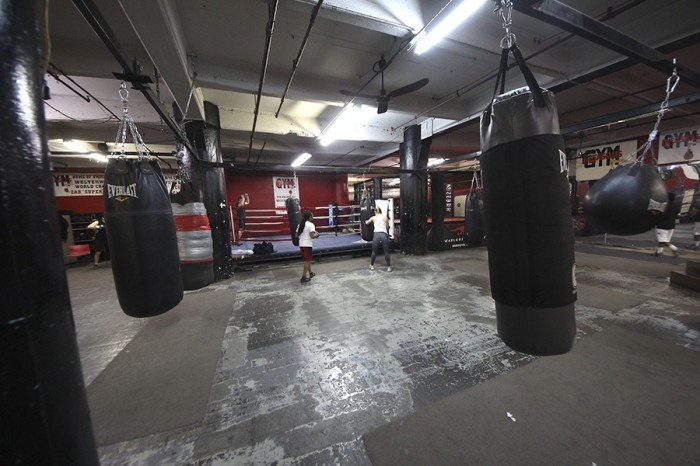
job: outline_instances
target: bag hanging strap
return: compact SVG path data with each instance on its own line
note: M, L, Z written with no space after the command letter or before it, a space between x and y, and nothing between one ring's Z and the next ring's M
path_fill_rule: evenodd
M542 108L546 106L541 88L540 87L517 46L517 44L513 44L510 49L520 69L533 96L535 106ZM505 70L504 75L505 77Z
M511 52L515 58L516 62L524 77L527 85L531 92L536 106L541 108L545 106L544 98L540 87L516 44L513 44L511 47L502 49L501 57L492 100L498 95L505 93L505 83L508 66L508 53Z

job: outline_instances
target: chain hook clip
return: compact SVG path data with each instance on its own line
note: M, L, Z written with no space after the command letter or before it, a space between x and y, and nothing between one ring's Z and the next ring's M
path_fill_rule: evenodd
M500 42L500 47L503 49L509 49L515 45L517 40L516 35L509 30L512 24L512 11L513 5L511 0L498 0L494 13L499 13L503 22L502 25L505 31L505 35Z

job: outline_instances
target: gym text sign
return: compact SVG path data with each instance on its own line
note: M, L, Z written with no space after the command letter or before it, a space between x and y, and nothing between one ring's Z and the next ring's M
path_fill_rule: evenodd
M282 213L286 214L286 199L292 197L299 198L299 190L296 177L274 176L276 177L272 177L275 208L280 208L285 209Z
M66 173L64 174L53 174L54 188L56 197L82 196L103 196L104 173L97 174L77 173ZM175 175L168 174L164 174L165 181L169 192L170 187L175 179ZM113 195L113 190L108 194Z
M614 168L628 156L633 155L637 149L637 140L627 141L582 149L577 152L576 167L576 178L579 181L592 180L597 180L601 178Z
M684 163L695 160L700 160L700 128L690 128L686 129L676 130L661 134L659 141L658 164Z

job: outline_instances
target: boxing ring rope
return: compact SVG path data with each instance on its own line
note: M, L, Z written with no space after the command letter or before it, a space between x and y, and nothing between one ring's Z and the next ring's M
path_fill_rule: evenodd
M229 207L229 212L232 231L232 238L235 245L241 242L259 242L264 241L275 242L291 241L291 236L287 212L280 209L246 209L246 224L242 238L238 231L238 219L233 208ZM347 235L360 235L360 205L349 205L343 206L327 205L305 208L301 209L310 209L314 214L314 222L319 233L326 234L332 233L336 236Z

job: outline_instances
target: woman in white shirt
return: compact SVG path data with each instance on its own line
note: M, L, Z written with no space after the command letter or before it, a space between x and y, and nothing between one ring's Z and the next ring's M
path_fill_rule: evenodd
M374 263L376 259L378 247L381 243L383 249L384 259L386 263L388 272L392 271L390 260L389 246L388 225L389 220L386 214L382 213L381 208L377 206L375 209L375 215L364 222L368 225L371 221L374 224L370 270L374 270Z
M313 219L313 215L311 211L306 209L297 230L296 235L299 240L299 245L302 258L304 262L303 274L300 281L303 283L310 281L316 274L311 271L312 251L312 239L318 238L318 233L315 228L314 224L311 220Z

